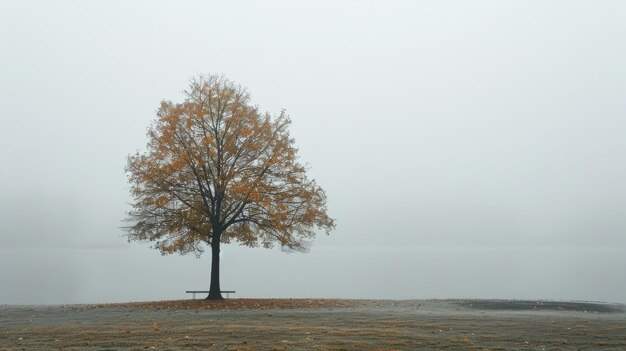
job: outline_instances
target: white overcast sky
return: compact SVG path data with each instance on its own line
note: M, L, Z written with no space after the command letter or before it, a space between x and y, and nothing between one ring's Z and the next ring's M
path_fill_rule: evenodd
M225 247L221 287L238 290L238 296L417 298L472 297L582 299L626 302L626 87L626 3L619 1L565 1L88 1L0 1L0 303L63 303L182 298L184 289L208 289L210 257L162 257L147 244L127 244L120 227L130 200L124 169L127 155L145 147L145 132L162 98L179 101L192 75L221 73L249 88L255 105L274 114L285 108L293 120L291 132L311 175L328 193L330 215L337 220L337 228L330 236L320 235L309 254L285 254L277 250Z

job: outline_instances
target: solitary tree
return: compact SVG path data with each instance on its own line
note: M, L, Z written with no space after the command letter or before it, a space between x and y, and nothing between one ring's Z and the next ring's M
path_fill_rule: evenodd
M193 252L200 257L205 243L211 247L212 259L209 299L221 299L219 273L220 244L235 241L250 247L261 245L267 248L277 244L286 249L306 251L306 240L314 237L316 228L327 232L334 228L334 222L327 214L325 193L314 181L307 178L305 168L297 161L297 150L287 131L291 121L284 111L275 117L260 113L257 107L250 104L250 98L247 90L221 76L213 75L193 78L182 103L162 101L155 121L148 129L147 152L129 155L126 169L132 188L133 208L129 213L128 240L155 242L154 246L164 254Z

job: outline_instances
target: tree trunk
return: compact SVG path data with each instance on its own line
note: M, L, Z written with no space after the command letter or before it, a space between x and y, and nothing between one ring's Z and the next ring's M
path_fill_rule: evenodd
M212 256L211 274L209 294L206 300L224 300L221 294L220 281L220 244L220 240L219 236L214 235L211 246Z

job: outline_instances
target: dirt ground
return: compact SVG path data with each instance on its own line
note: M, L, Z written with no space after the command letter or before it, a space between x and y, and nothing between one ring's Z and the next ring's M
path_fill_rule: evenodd
M403 301L369 300L269 299L230 299L220 302L196 300L148 302L121 304L53 306L0 306L0 350L241 350L352 350L626 350L626 306L590 303L534 301L476 300L417 300Z

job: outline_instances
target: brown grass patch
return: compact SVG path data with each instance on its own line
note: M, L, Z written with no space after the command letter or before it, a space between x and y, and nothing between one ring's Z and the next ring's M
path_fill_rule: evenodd
M352 307L353 303L348 300L330 299L252 299L243 298L239 299L211 300L175 300L121 303L87 305L86 308L125 308L155 310L175 310L179 309L190 310L227 310L250 309L262 310L267 309L308 309Z

